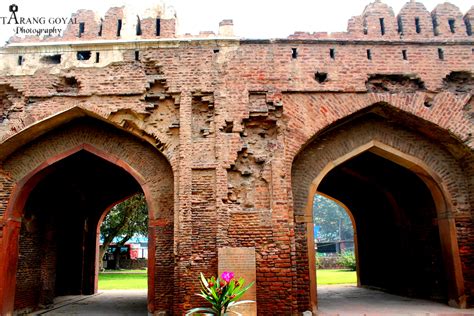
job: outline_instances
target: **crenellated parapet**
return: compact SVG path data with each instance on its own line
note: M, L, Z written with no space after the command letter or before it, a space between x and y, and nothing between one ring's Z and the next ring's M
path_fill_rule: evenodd
M410 1L403 6L397 18L398 30L403 37L410 38L430 38L434 36L432 18L430 13L421 2Z
M78 24L69 24L63 35L63 39L72 39L79 38L83 40L87 40L96 39L99 35L99 34L103 35L103 19L98 16L94 11L90 10L80 10L71 16L78 21Z
M358 36L362 35L368 38L377 38L381 36L392 39L398 37L398 33L396 19L393 9L387 5L378 0L366 6L363 12L361 17L362 23L362 34L357 34Z
M460 10L455 6L451 4L446 2L435 7L431 14L432 19L433 23L433 32L435 36L446 38L462 38L467 36L467 31L463 16Z
M474 20L474 7L471 8L464 16L458 7L447 2L440 4L430 13L422 3L412 0L404 5L397 16L395 14L392 8L379 0L368 4L361 15L352 17L349 21L346 33L335 33L331 34L323 33L312 33L298 32L288 37L291 39L319 39L326 38L335 39L376 40L409 40L432 39L448 40L459 39L467 39L472 38L472 27Z
M466 14L464 17L464 21L466 26L467 32L468 35L472 36L474 23L474 5Z
M296 32L287 38L292 39L374 40L421 40L425 39L442 41L449 40L472 39L472 29L474 22L474 5L464 16L459 8L452 4L447 2L437 5L430 13L422 3L411 0L404 5L397 16L391 7L380 0L376 0L366 6L361 15L355 16L348 21L347 32L328 33L324 32ZM69 23L61 36L39 38L35 36L28 36L24 38L14 37L10 38L9 43L83 41L118 40L125 40L129 41L147 39L203 38L234 37L232 20L223 20L219 26L219 32L200 31L197 35L185 34L177 34L177 16L173 8L167 6L162 2L144 11L123 6L110 8L103 17L90 10L80 10L70 16L75 23Z
M176 31L177 18L174 9L168 7L163 4L159 4L144 11L129 8L124 6L120 7L113 7L108 10L103 17L91 10L79 10L70 17L74 23L68 24L62 36L46 37L42 39L35 36L30 36L25 38L13 37L8 41L11 43L26 42L50 42L73 41L110 40L129 40L150 39L177 38Z

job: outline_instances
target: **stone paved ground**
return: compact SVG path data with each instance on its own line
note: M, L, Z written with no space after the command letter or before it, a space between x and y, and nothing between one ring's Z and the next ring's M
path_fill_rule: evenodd
M397 296L374 290L363 289L350 285L318 286L318 296L320 307L318 316L331 316L335 315L348 316L358 316L362 315L371 316L383 315L388 316L455 316L474 315L474 309L464 310L455 309L443 304L434 302ZM49 311L41 311L33 315L147 315L146 306L146 290L108 290L92 296L63 297L58 304L63 306Z
M400 316L404 315L417 316L431 316L435 315L440 316L453 316L474 315L474 309L462 310L450 307L441 303L409 298L388 294L380 291L364 289L351 285L331 285L327 286L318 286L319 315L323 316L342 315L354 316L365 315L370 316L383 315Z
M58 304L63 306L58 308L47 311L41 311L32 315L119 315L147 315L147 290L105 290L95 295L91 296L69 297L63 298L62 302Z

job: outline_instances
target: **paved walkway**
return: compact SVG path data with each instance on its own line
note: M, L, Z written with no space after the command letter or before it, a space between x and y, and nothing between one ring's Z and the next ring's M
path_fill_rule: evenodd
M318 293L319 309L318 316L331 316L335 315L348 316L379 316L461 316L474 315L474 309L464 310L456 309L440 303L391 295L380 291L364 289L349 285L318 286ZM91 296L71 296L58 298L53 309L37 312L33 315L147 315L146 304L147 290L107 290ZM277 311L272 315L279 315Z
M147 308L147 290L104 290L95 295L87 296L71 296L59 297L55 302L55 306L53 309L37 312L31 315L119 315L148 315Z
M407 315L440 316L455 316L474 315L474 309L462 310L450 307L444 304L435 302L409 298L388 294L380 291L364 289L351 285L329 285L327 286L318 286L319 315L329 316L330 315L340 315L357 316L361 315L374 316L378 315L403 316Z

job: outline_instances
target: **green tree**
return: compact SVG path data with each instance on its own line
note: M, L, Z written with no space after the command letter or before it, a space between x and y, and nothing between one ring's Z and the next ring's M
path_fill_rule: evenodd
M339 240L353 240L354 234L351 220L344 208L334 201L316 193L313 204L313 212L314 224L320 227L318 234L318 241L325 242L329 242Z
M100 232L103 242L99 249L100 267L102 270L102 260L106 251L114 239L118 238L117 246L115 256L115 269L120 269L119 260L120 248L135 235L142 235L146 236L148 233L148 210L145 198L143 194L139 193L114 206L104 220L100 228Z

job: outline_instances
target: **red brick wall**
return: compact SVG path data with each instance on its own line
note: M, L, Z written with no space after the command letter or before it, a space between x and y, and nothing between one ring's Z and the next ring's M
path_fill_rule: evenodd
M304 226L294 218L302 214L310 183L329 159L335 159L350 148L374 138L419 158L433 168L444 182L455 206L452 212L459 218L458 233L465 283L468 294L473 290L472 225L470 218L474 201L472 90L472 38L462 31L462 15L450 5L440 5L433 14L442 22L436 37L430 25L431 16L420 4L408 3L399 15L403 28L403 37L398 34L397 18L390 9L377 1L349 23L349 32L330 36L321 34L296 34L289 39L267 40L169 41L139 46L139 61L135 61L135 50L125 45L116 47L124 58L102 67L49 68L40 64L33 75L0 76L2 107L4 119L0 124L0 158L2 162L0 182L0 215L5 212L12 184L51 154L31 155L28 163L19 151L28 144L56 150L54 146L36 143L35 138L66 123L75 116L92 116L124 129L155 148L144 156L140 150L121 149L119 141L101 145L105 152L119 153L130 159L141 173L155 177L160 180L147 182L154 191L160 191L159 183L167 177L154 174L149 162L161 153L172 163L175 198L169 199L169 191L153 198L163 212L155 233L175 231L174 238L157 242L155 292L166 293L166 300L156 301L157 310L173 307L175 314L202 302L193 295L198 287L198 272L217 273L217 248L223 246L255 246L257 262L257 297L259 313L293 314L309 309L309 279ZM378 103L377 111L384 117L401 122L401 128L365 126L327 140L318 136L327 128L335 128L347 117L368 109ZM104 38L115 38L115 19L123 13L119 7L108 12L103 25ZM96 31L91 12L79 13L86 23L85 39ZM174 23L162 20L162 37L173 37ZM160 278L174 274L174 292L164 288ZM160 261L159 249L172 247L176 257L165 255L166 260ZM456 33L446 32L445 25L452 16L456 21ZM414 17L420 17L421 34L414 32ZM78 85L68 90L66 78L74 77ZM148 34L152 19L142 23L144 37ZM313 153L323 143L335 150ZM380 17L386 28L385 36L380 34ZM298 166L305 155L314 158ZM316 73L327 74L326 80L316 78ZM438 48L443 49L444 59L438 57ZM292 58L292 48L297 49L297 58ZM79 31L71 27L71 38ZM102 140L103 131L94 131ZM407 60L403 59L402 50L406 50ZM19 53L13 47L10 54Z
M36 307L39 302L39 298L41 290L41 276L42 272L41 267L41 259L42 255L41 246L41 236L38 234L30 233L26 232L24 226L21 233L22 241L19 251L20 251L19 263L17 273L20 278L16 288L15 305L15 310L21 310Z

